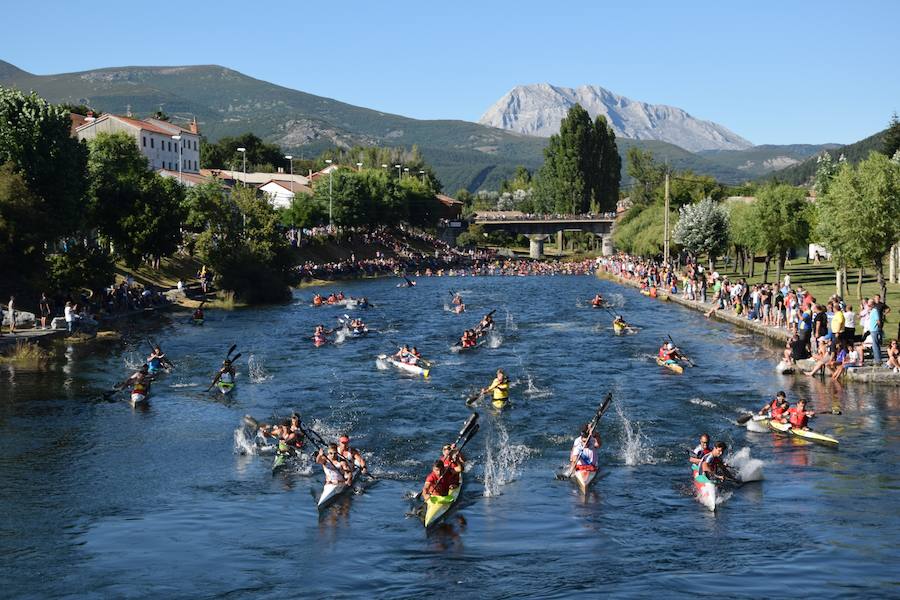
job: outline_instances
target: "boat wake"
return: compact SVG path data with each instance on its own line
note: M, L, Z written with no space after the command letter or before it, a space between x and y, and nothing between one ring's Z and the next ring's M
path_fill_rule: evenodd
M275 451L275 446L270 444L257 432L253 432L245 425L241 425L234 430L233 438L234 440L234 453L241 455L253 455L270 454Z
M518 477L521 465L534 451L523 444L514 445L509 443L509 435L504 425L498 419L493 419L494 425L486 440L486 449L484 471L484 497L494 497L501 494L501 488Z
M127 369L133 371L138 370L142 365L147 364L142 353L138 351L132 351L123 356L123 359Z
M273 377L264 367L262 359L258 359L256 356L251 354L248 360L249 378L252 383L262 383L270 379Z
M620 445L621 449L621 458L627 466L634 466L646 464L654 464L657 462L650 453L649 439L644 435L638 422L633 422L627 418L621 407L621 403L615 403L616 411L622 423L623 434L625 439Z
M386 370L390 369L390 364L386 358L377 357L375 361L376 366L378 370Z

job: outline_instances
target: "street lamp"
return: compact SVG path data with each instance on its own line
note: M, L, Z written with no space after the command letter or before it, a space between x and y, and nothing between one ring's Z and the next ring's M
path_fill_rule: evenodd
M404 168L403 170L407 175L408 178L409 176L410 168Z
M402 164L397 164L393 166L398 170L398 179L402 178L401 171Z
M246 185L246 147L237 147L237 151L242 154L243 160L243 183L245 187Z
M294 180L293 179L293 160L292 162L293 156L291 155L285 155L285 159L289 160L290 164L290 190L293 195L294 190L293 187Z
M363 165L363 163L362 162L357 162L356 164L358 168L358 172L359 170L360 172Z
M424 170L420 170L419 173L421 177L423 184L425 181L425 172Z
M332 217L333 197L332 170L329 170L329 229L333 228L332 227L333 221ZM326 159L326 163L330 166L332 163L332 159Z
M182 146L180 142L182 138L181 135L174 135L170 137L175 140L178 148L179 154L178 170L179 178L179 183L183 183L182 178Z

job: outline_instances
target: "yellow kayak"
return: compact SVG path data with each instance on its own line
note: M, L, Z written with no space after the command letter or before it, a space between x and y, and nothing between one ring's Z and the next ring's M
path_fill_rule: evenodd
M656 361L659 366L663 366L679 374L683 373L683 367L675 361L665 361L657 357Z
M821 444L836 448L839 446L839 441L833 437L807 429L796 429L791 424L769 421L768 422L769 427L775 431L793 436L804 440Z
M426 529L440 521L456 502L461 492L462 486L462 477L460 474L460 482L458 487L451 489L448 495L444 496L431 496L425 503L426 511L424 521L424 525Z

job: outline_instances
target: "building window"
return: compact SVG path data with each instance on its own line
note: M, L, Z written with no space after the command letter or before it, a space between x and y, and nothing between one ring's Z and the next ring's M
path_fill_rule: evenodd
M151 140L151 148L154 148L155 147L154 143L155 141L152 137Z
M142 147L146 147L146 137L144 136L142 136Z

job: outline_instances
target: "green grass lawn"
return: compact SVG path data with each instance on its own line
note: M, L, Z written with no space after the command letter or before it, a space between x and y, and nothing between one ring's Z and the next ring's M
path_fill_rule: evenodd
M823 302L836 292L834 266L829 262L822 261L818 264L808 263L803 259L795 259L785 266L782 277L786 274L790 275L792 287L802 286L811 292L818 301ZM875 272L871 268L864 271L861 297L871 297L879 291ZM857 293L858 269L848 269L847 278L847 291L844 295L845 299L858 300ZM892 298L898 306L895 312L900 311L900 285L887 283L888 294L887 303L891 304ZM757 256L754 277L746 277L749 283L763 282L764 263L761 257ZM716 271L732 280L741 276L734 268L733 262L727 270L721 262ZM769 282L775 282L775 266L773 261L770 267L768 278ZM885 265L885 278L888 278L887 265Z

